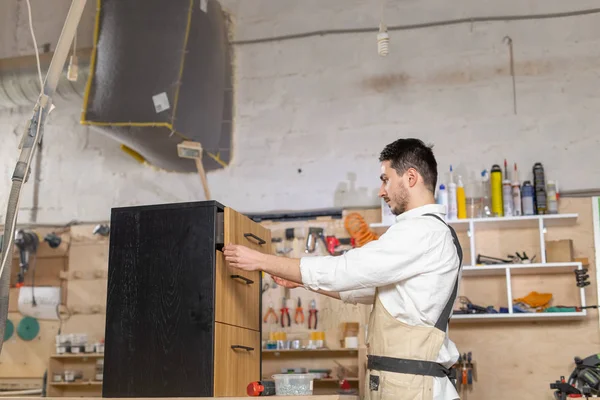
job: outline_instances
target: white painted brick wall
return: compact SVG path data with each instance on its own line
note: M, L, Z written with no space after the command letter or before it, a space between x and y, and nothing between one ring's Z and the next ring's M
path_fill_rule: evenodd
M522 178L529 178L533 162L542 161L550 178L558 179L562 190L596 187L600 136L596 133L600 103L600 15L551 20L485 23L391 32L391 53L386 59L377 56L375 33L340 35L240 46L236 50L236 101L234 159L227 169L208 174L213 197L227 205L246 212L378 204L378 154L384 145L400 137L418 137L434 144L441 171L445 172L451 162L461 174L476 173L506 159L519 164ZM135 162L119 150L117 144L78 125L80 103L57 109L46 130L39 221L51 222L107 219L112 206L203 199L198 176L158 172ZM378 26L380 3L351 0L225 0L224 4L233 14L237 40L323 29ZM385 23L392 25L474 16L554 12L598 6L598 1L477 1L387 0ZM14 129L30 116L27 112L13 116L0 115L0 171L4 178L0 193L0 206L6 202L6 190L17 153ZM516 64L518 115L513 115L511 79L508 68L508 47L501 41L506 34L513 38ZM22 201L22 208L31 207L31 181ZM27 220L28 212L22 212L21 221ZM22 27L20 36L29 35Z

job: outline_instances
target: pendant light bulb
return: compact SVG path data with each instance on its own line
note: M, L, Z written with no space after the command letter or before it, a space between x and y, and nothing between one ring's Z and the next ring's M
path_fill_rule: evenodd
M382 23L380 23L379 32L377 36L378 52L379 55L383 57L388 55L389 51L389 35L387 31L387 27Z

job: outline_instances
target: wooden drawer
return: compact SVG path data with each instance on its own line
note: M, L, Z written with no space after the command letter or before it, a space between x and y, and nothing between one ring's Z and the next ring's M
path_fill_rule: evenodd
M215 321L253 330L259 331L261 327L260 317L261 277L260 272L256 271L250 272L229 267L226 262L224 254L217 249L215 260L216 260L215 283L216 288L215 299Z
M251 382L260 380L261 344L259 332L223 324L215 323L215 335L214 358L215 362L214 379L214 397L228 396L235 397L245 397L247 385Z
M243 215L230 208L226 207L224 211L224 244L226 245L230 243L244 245L255 250L270 254L271 252L271 232L267 229Z

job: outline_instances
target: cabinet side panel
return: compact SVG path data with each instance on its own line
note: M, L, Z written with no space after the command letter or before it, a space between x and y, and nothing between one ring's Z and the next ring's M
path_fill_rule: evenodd
M213 395L214 298L215 207L180 207L173 205L157 209L140 209L112 210L106 321L106 337L103 397L209 397Z

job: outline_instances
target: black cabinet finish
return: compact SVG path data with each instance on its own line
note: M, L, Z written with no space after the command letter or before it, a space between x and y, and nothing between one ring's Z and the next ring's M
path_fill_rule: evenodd
M112 209L111 216L104 366L103 397L212 397L214 392L213 387L215 284L215 250L222 246L223 206L215 201L118 208Z

